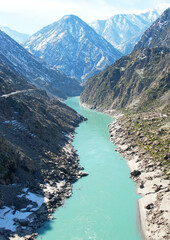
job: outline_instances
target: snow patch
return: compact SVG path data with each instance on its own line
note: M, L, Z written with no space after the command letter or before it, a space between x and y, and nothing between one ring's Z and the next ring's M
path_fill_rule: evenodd
M152 38L151 36L148 40L148 45L150 45L152 40Z
M96 66L98 69L103 66L100 65L102 65L104 60L105 60L105 57L103 55L102 57L99 61Z
M62 132L67 140L68 138L69 140L69 135L67 134L63 131Z
M6 206L5 206L1 209L0 210L0 228L4 228L8 230L11 230L12 232L16 231L16 225L14 225L15 221L14 220L15 218L20 220L21 219L25 219L31 214L30 212L26 212L14 211L14 209L12 208L10 208Z
M12 120L10 121L4 121L3 123L10 125L15 131L19 130L20 131L25 132L29 135L35 138L36 136L27 129L24 125L20 123L16 120Z
M17 220L25 219L30 221L29 217L33 212L38 210L42 205L44 202L44 197L40 195L29 192L28 193L28 188L23 189L23 191L24 193L17 196L18 198L24 197L32 201L32 204L27 205L27 207L22 209L19 211L14 209L14 207L9 207L5 206L1 209L0 210L0 228L4 228L13 232L17 231L16 230L16 221L13 219L19 219ZM34 203L36 203L37 207L33 207ZM28 210L29 208L29 212Z
M37 204L37 207L36 208L32 208L31 211L35 211L39 209L42 205L44 202L44 197L41 196L41 195L30 193L32 192L28 192L25 196L26 198Z
M60 33L57 37L57 39L62 39L64 36L65 32Z

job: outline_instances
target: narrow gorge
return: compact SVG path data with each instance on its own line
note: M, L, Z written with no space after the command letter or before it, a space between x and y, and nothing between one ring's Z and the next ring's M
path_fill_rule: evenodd
M73 187L73 195L69 199L65 201L64 205L55 212L54 215L55 220L47 222L44 227L40 229L38 240L55 240L57 235L57 239L68 240L86 239L101 240L123 239L130 240L141 240L139 225L139 220L137 204L138 195L136 195L136 188L133 180L129 178L130 175L128 167L125 160L115 150L116 147L110 142L108 126L113 120L110 116L90 110L80 105L79 104L79 98L71 98L66 101L66 104L88 119L87 121L82 123L76 130L73 144L79 156L81 165L89 175L75 183Z

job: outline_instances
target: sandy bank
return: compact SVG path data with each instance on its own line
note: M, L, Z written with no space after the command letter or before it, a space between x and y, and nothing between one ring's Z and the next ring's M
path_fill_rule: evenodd
M109 128L110 136L111 141L117 146L116 150L126 159L129 167L131 171L131 176L136 183L137 187L137 193L141 195L141 197L139 200L139 207L141 222L141 226L145 239L150 240L157 240L170 239L170 228L169 230L170 222L170 185L169 181L163 173L162 168L158 163L152 161L149 155L142 149L138 147L128 135L124 128L123 122L119 120L121 115L117 115L114 123L110 124Z

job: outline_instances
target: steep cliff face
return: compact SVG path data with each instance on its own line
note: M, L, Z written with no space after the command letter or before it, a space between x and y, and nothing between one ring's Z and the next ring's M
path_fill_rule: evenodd
M3 61L3 57L0 53L0 73L1 71L0 78L0 96L4 94L7 94L16 91L32 89L35 89L35 87L24 79L15 71L7 64Z

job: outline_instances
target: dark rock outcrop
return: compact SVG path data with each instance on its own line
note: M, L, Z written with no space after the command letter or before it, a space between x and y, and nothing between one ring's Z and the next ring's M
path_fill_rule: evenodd
M137 170L135 170L130 173L131 175L131 177L138 177L141 173L141 171Z

